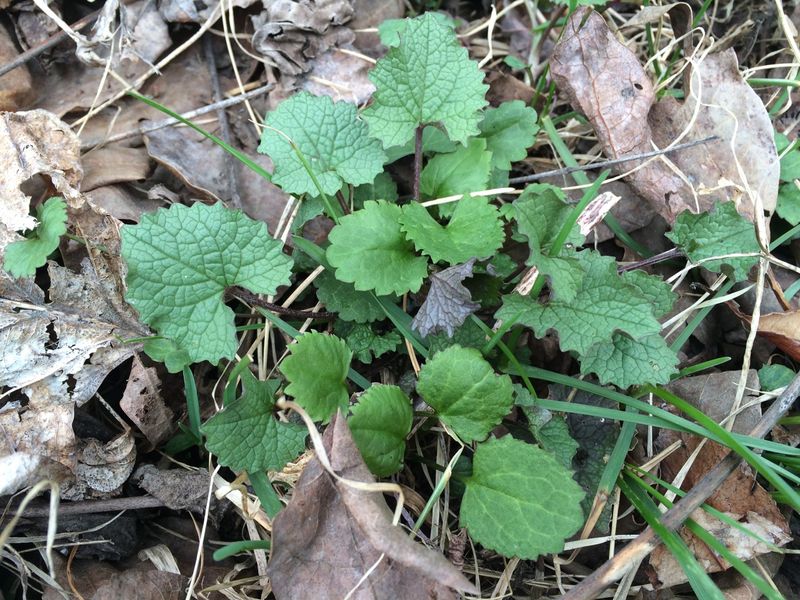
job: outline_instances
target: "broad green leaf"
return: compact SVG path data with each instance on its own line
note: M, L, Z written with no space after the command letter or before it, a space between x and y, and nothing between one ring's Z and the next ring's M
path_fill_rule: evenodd
M329 234L330 245L326 254L328 261L336 270L337 279L355 284L355 289L361 291L374 290L377 295L399 294L418 291L427 273L427 258L416 256L412 243L406 239L400 227L401 207L382 201L365 203L364 208L342 218Z
M411 429L413 418L413 413L410 400L398 386L375 384L360 396L358 402L352 409L352 415L347 421L354 440L368 467L377 477L386 477L401 469L406 446L405 440Z
M586 274L574 299L562 300L555 298L544 304L533 298L516 294L504 297L504 304L495 316L502 321L515 320L532 328L538 337L542 337L551 329L555 329L559 335L560 348L564 351L574 350L583 355L595 344L611 340L614 332L623 331L636 338L658 333L661 327L653 315L651 306L635 287L627 283L618 275L614 260L592 251L584 251L576 255L583 264Z
M678 216L671 232L666 234L668 238L675 242L694 264L702 261L703 267L713 272L724 271L738 281L746 279L750 270L758 261L758 256L707 260L717 256L744 253L758 253L760 249L756 238L753 224L738 213L733 202L717 204L711 212L694 215L686 210Z
M422 138L422 150L424 155L453 153L460 145L456 142L450 140L445 132L441 129L435 126L424 128ZM415 153L415 140L411 139L406 143L400 146L394 146L386 149L387 159L387 164L392 163L401 158Z
M779 188L776 210L777 214L793 226L800 223L800 188L797 182L792 181L787 183L783 183Z
M403 207L400 222L402 229L418 250L430 256L433 262L443 261L452 265L464 262L472 258L483 258L491 256L504 242L504 230L497 209L489 203L488 199L480 197L465 197L456 203L454 212L446 226L440 225L420 203L412 202Z
M527 157L527 150L534 142L539 128L537 124L537 113L533 108L527 107L520 99L502 103L499 107L486 110L482 121L479 126L481 133L481 137L487 141L487 148L492 154L492 167L510 171L512 162L521 161Z
M581 287L586 274L583 264L573 256L552 258L542 255L538 255L528 261L537 267L541 275L547 277L553 298L563 302L569 302L573 301Z
M488 189L487 185L489 180L491 164L491 153L486 150L486 140L474 138L469 140L466 146L461 146L455 151L448 154L439 154L433 157L424 168L421 173L420 186L421 193L428 198L438 198Z
M377 358L390 351L394 351L402 341L401 336L395 331L390 331L383 335L378 334L369 324L349 323L340 320L335 327L335 334L344 339L347 345L352 351L356 359L365 364L370 364L373 358Z
M513 403L511 379L506 375L498 376L477 350L454 345L436 354L424 364L420 372L417 391L434 410L442 421L454 430L464 443L485 439L491 431L509 412Z
M554 456L537 447L506 436L477 445L473 461L473 474L467 481L460 514L460 524L467 528L472 538L484 546L505 556L533 560L542 554L557 553L563 549L565 540L579 529L584 518L580 503L585 493L572 478L572 473L561 465Z
M780 161L780 180L786 182L790 182L796 179L800 178L800 149L796 148L783 155ZM779 154L783 152L789 145L793 143L786 135L778 133L775 137L776 148Z
M676 297L669 284L660 277L648 274L640 270L632 270L622 274L623 281L630 285L634 286L645 300L651 304L655 316L662 316L671 310Z
M369 125L371 134L380 139L385 147L401 145L412 139L418 126L441 124L447 132L450 139L465 144L468 137L478 134L479 111L487 104L485 97L488 86L482 83L483 75L475 62L469 60L467 50L459 43L453 30L443 24L431 13L426 13L420 17L407 21L404 30L400 31L398 45L391 47L385 57L379 60L369 76L376 87L372 104L363 114Z
M362 208L365 202L371 200L385 200L391 202L396 202L398 198L398 193L396 184L389 174L385 172L382 172L377 175L372 183L360 185L353 190L353 203L356 209Z
M787 386L795 376L795 372L783 365L777 364L765 365L759 369L758 374L761 390L765 392L772 391Z
M486 343L488 339L483 330L471 319L467 319L464 324L457 328L451 337L445 332L436 333L425 337L425 342L431 355L444 350L452 346L457 345L467 348L481 349Z
M308 413L314 421L327 422L338 409L346 410L349 398L348 390L345 382L348 372L352 353L343 340L331 335L313 332L298 337L296 343L290 346L290 354L279 364L279 369L290 383L285 389L286 394L293 397Z
M227 287L238 285L259 294L274 294L279 286L289 284L292 260L282 253L282 244L270 236L264 223L253 220L240 211L227 209L220 203L208 206L198 202L191 207L176 204L143 216L139 225L124 225L121 230L122 254L128 267L126 300L137 309L143 321L157 330L162 336L173 339L188 355L192 362L208 361L215 363L221 358L233 358L237 346L233 311L223 303L222 296Z
M572 461L578 449L578 444L570 435L568 425L564 417L560 415L555 415L546 423L532 432L535 438L542 448L552 454L565 469L572 469Z
M410 19L389 19L382 22L378 27L378 31L381 43L388 47L396 46L400 43L401 35L405 35L405 30ZM443 26L452 30L456 27L454 19L445 13L432 11L429 14Z
M581 374L595 373L602 384L612 384L624 389L633 385L656 384L666 384L677 371L678 357L659 334L655 334L636 339L617 331L610 342L602 342L597 344L581 357Z
M527 186L521 195L513 204L519 233L527 237L533 255L546 254L573 208L566 203L566 197L560 189L548 184L532 184ZM574 246L582 244L584 240L576 223L565 242Z
M192 362L188 352L184 349L179 347L173 340L165 338L153 338L144 342L143 347L144 352L153 360L164 363L169 373L179 373Z
M52 197L37 207L37 218L39 222L36 228L26 239L10 243L5 249L5 253L3 257L3 267L8 273L17 278L33 276L37 268L45 264L49 255L58 247L60 236L66 233L66 224L67 218L66 205L62 198Z
M305 448L306 428L300 424L279 422L274 415L274 395L279 386L279 380L260 381L246 368L242 373L243 395L211 418L200 429L206 437L206 448L218 457L219 463L236 471L257 472L267 470L280 470L290 461L296 458Z
M332 273L326 271L317 278L314 283L317 288L317 297L325 306L328 311L336 312L341 320L362 323L382 320L387 318L377 299L370 292L358 291L354 288L353 284L339 281Z
M318 196L320 192L296 151L303 155L325 194L335 194L345 182L354 185L372 183L376 175L382 171L385 156L379 143L368 135L367 125L358 118L355 105L344 101L334 102L329 96L314 96L306 92L299 92L281 103L276 109L268 114L258 151L269 155L275 166L272 181L286 192Z

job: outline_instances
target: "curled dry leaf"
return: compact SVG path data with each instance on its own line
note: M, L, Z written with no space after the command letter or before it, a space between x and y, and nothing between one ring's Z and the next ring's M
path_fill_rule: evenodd
M22 191L23 184L36 175L47 176L58 194L62 195L70 206L77 207L84 202L77 188L83 174L80 164L80 142L68 125L50 113L42 110L12 113L0 113L0 172L4 173L0 181L0 226L13 231L31 230L37 223L29 214L31 198Z
M160 443L165 441L173 431L174 425L174 413L166 404L161 394L161 382L155 368L148 368L143 365L138 354L134 354L130 375L120 403L121 410L127 415L146 437L152 448L157 447Z
M332 478L315 458L308 463L296 486L290 504L279 513L273 524L273 548L268 569L276 598L342 598L355 589L350 598L359 600L389 598L419 598L456 599L456 590L477 594L477 589L443 556L412 541L404 531L391 523L391 513L380 493L358 490ZM344 418L338 415L326 430L323 441L334 471L345 478L367 483L375 481L360 456ZM375 569L360 583L362 578L373 565Z
M743 463L705 502L721 512L729 514L742 525L773 544L780 546L791 541L789 525L773 498L757 481L751 468ZM718 422L730 414L740 374L737 370L689 377L671 383L667 388ZM740 558L746 561L770 550L766 545L757 543L737 529L718 521L699 510L692 514L692 518L701 523ZM700 437L661 429L656 444L660 451L679 439L683 446L668 456L661 464L661 477L671 482L700 443ZM726 447L709 441L699 452L681 487L686 490L690 489L730 451ZM662 547L651 554L651 564L656 570L656 576L661 585L672 585L685 580L685 575L675 566L674 559ZM686 539L703 566L710 572L725 570L730 566L684 528L680 533ZM761 418L760 407L756 404L739 413L732 428L737 433L749 433ZM760 389L757 373L751 369L746 382L747 390ZM747 403L749 399L746 395L742 403Z
M344 25L354 16L352 2L347 0L277 0L268 4L268 9L252 19L255 30L252 40L253 48L273 62L282 74L295 76L309 71L311 67L310 61L323 53L330 48L354 42L354 33Z
M786 353L795 361L800 361L800 310L793 310L784 312L768 313L761 316L758 322L758 334L765 338L770 342ZM745 314L732 302L727 302L728 306L749 328L752 323L752 316Z
M656 103L653 86L635 55L617 40L600 15L584 7L572 13L551 61L551 72L559 90L567 96L574 108L584 113L593 126L604 152L612 158L663 148L676 141L687 142L717 135L721 141L685 150L648 163L629 176L629 183L671 224L682 211L703 212L720 201L734 199L740 213L752 220L761 210L772 213L777 200L779 164L772 136L771 122L762 102L740 75L734 51L730 50L693 61L685 84L686 100L682 103L668 97ZM638 165L631 160L620 168L626 170ZM685 14L672 11L672 19L685 18ZM684 24L673 23L679 30Z

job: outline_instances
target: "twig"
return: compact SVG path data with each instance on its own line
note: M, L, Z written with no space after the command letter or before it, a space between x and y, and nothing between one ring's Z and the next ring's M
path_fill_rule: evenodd
M213 50L212 37L207 33L203 38L203 48L210 76L215 103L219 103L223 98L216 61ZM239 191L239 184L238 171L235 157L225 151L224 159L227 170L227 176L230 189L230 203L233 208L242 208L242 203ZM217 120L221 130L221 137L228 145L232 145L233 139L225 108L216 108Z
M513 185L521 183L527 183L549 177L569 174L575 172L602 169L622 163L650 158L701 145L713 142L720 141L720 137L713 135L702 139L684 143L668 148L644 153L625 156L610 160L584 165L553 170L509 179L509 184Z
M289 316L294 318L327 320L336 318L336 313L321 311L315 312L303 310L298 310L285 307L264 300L257 295L242 288L236 287L230 289L225 295L234 296L253 306L257 306L279 314Z
M415 133L414 171L413 192L414 200L419 202L420 198L420 181L422 166L422 137L424 126L418 126Z
M676 247L650 257L624 265L618 266L618 272L621 273L634 270L676 258L679 258L684 256L683 252Z
M39 44L18 55L14 60L0 67L0 76L4 75L14 69L23 65L49 49L57 45L69 37L68 33L62 30L50 36L46 40ZM94 22L100 13L100 8L80 19L70 26L74 31L79 31Z
M645 557L662 542L649 526L634 540L608 561L563 596L563 600L590 600L597 597L603 590L625 574L631 565ZM666 512L661 518L661 524L671 531L678 529L684 522L707 498L713 494L738 467L742 461L741 456L731 452L703 476L700 481ZM748 435L761 439L776 425L779 420L792 406L800 393L800 374L798 374L763 415L756 427Z
M191 111L186 112L181 115L185 119L190 120L208 113L228 108L271 90L275 85L270 83L247 92ZM86 150L100 143L112 143L138 135L149 133L153 131L180 123L177 119L170 117L169 118L147 124L136 129L114 135L97 142L92 142L81 146L81 150Z
M116 512L124 510L134 510L165 507L164 501L146 494L145 496L125 497L100 500L86 500L60 504L57 512L59 516L90 514L108 512ZM33 504L27 508L19 515L23 518L44 518L49 517L51 510L49 506L49 502ZM11 511L11 515L17 514Z

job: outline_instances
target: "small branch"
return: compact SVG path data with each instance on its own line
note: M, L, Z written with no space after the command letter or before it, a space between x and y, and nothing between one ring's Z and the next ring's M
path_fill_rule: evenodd
M216 60L214 55L212 39L209 33L203 36L203 48L212 86L214 100L217 104L223 100L223 95ZM239 178L236 158L229 153L225 151L224 158L230 190L230 203L233 208L242 209L242 202L239 191ZM222 139L229 145L233 145L233 137L225 108L217 108L216 113Z
M643 153L625 156L610 160L585 165L554 170L509 179L509 185L514 185L522 183L527 183L554 176L567 175L574 172L602 169L623 163L638 160L646 159L675 152L696 146L719 141L721 139L717 136L709 136L709 137L677 145L670 148Z
M420 202L420 182L422 166L422 138L424 127L423 125L417 127L415 134L414 168L413 194L415 201Z
M58 516L89 514L108 512L116 512L124 510L136 510L165 507L163 500L147 495L143 496L115 498L100 500L86 500L59 504ZM49 502L43 503L36 502L29 506L19 515L23 518L47 518L50 514ZM17 513L11 512L12 517ZM11 509L16 512L16 507Z
M350 213L349 207L347 201L340 189L336 194L339 203L343 211L343 214L346 215Z
M294 318L327 320L336 318L336 313L322 311L314 312L303 310L298 310L285 307L263 300L257 295L249 291L239 287L230 288L226 293L227 297L235 297L243 301L252 306L256 306L276 313Z
M561 598L565 600L590 600L596 598L602 591L624 575L632 564L643 559L662 542L649 526L635 539ZM731 452L704 475L692 489L661 517L661 523L671 531L677 530L691 514L705 502L739 466L743 459L733 452ZM792 406L800 393L800 374L798 374L763 415L756 427L748 434L752 437L763 439Z
M20 54L12 61L0 66L0 77L35 58L39 55L62 42L68 38L68 33L62 30L51 36L41 43ZM70 25L70 30L79 31L95 21L101 11L98 9Z
M644 259L620 266L617 268L619 273L630 271L676 258L680 258L684 256L683 252L676 247Z

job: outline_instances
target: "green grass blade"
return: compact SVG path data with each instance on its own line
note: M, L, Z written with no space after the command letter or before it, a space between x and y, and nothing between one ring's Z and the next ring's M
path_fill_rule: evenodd
M267 551L271 549L271 544L269 540L246 540L229 543L213 552L212 558L216 561L222 561L235 555L255 550L265 550Z

